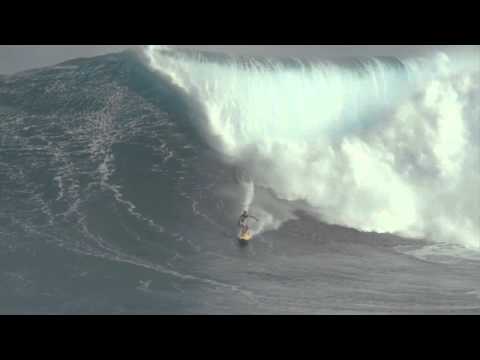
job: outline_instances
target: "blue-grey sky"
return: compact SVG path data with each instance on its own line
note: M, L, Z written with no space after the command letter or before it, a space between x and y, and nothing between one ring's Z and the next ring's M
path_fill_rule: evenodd
M196 48L204 50L229 52L230 53L260 55L314 57L372 56L403 56L414 55L440 47L429 45L343 45L339 46L335 45L174 45L181 48ZM66 45L62 46L38 45L21 45L17 46L7 45L0 45L0 74L11 74L19 71L51 65L74 58L83 57L89 57L123 50L129 48L140 47L129 45L86 45L80 46Z
M71 59L82 57L89 57L119 51L129 47L128 45L124 46L76 46L66 45L62 46L32 45L0 45L0 74L11 74L19 71L51 65Z

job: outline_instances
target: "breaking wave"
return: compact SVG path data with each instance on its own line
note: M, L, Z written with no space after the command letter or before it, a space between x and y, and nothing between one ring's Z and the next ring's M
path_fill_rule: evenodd
M184 52L164 46L150 46L144 50L152 67L167 76L201 106L207 120L200 126L207 130L212 146L225 155L226 160L247 169L255 186L271 189L277 197L292 202L292 208L299 202L306 204L309 212L330 223L378 233L391 233L480 249L480 197L478 191L480 183L480 54L475 46L464 53L437 53L421 59L373 59L356 60L349 64L326 62L309 63L305 62L226 58L219 62L201 53ZM258 203L258 208L270 217L269 223L277 221L273 211L267 211ZM247 185L246 194L253 196L255 190ZM252 206L252 199L246 199L245 207Z

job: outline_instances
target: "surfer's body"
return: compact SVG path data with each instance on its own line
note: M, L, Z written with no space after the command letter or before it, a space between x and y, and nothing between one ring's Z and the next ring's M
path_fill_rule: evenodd
M249 215L247 211L244 211L240 217L239 220L239 225L241 229L241 233L242 235L247 233L249 231L248 220L250 218L255 219L253 220L259 221L256 217Z

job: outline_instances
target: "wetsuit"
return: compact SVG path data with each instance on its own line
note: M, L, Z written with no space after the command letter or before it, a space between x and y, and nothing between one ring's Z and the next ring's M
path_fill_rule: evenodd
M239 220L239 225L242 229L242 232L245 233L249 230L249 228L247 222L248 219L251 218L255 219L257 221L259 220L254 217L249 215L242 214Z

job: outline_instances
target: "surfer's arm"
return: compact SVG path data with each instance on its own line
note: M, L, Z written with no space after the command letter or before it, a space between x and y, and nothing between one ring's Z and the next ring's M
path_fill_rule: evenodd
M253 216L249 216L258 222L259 220L259 219Z

